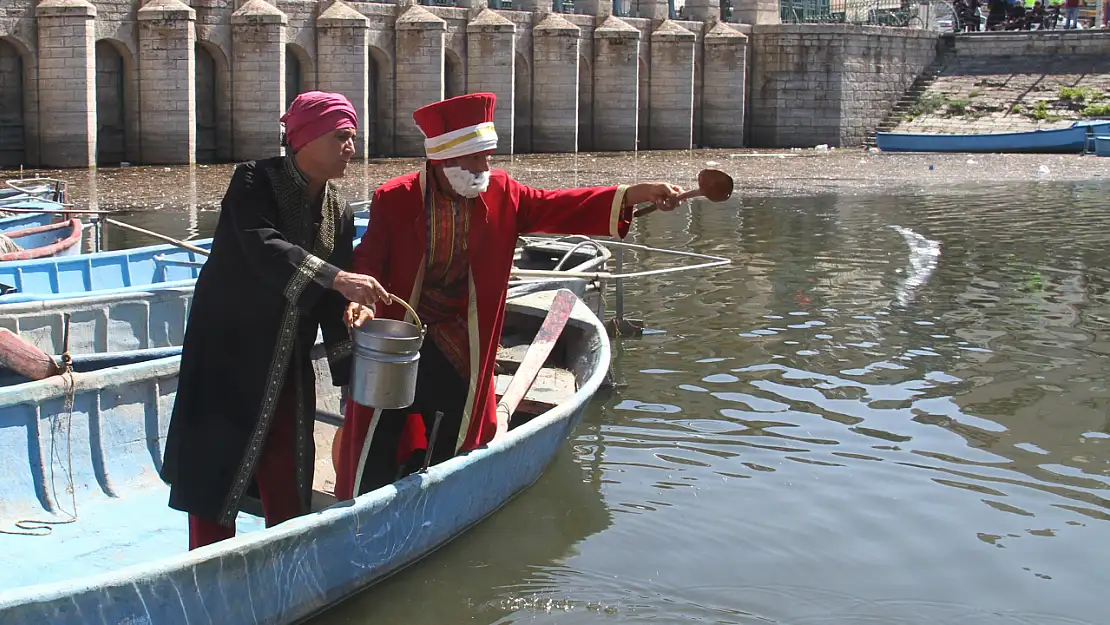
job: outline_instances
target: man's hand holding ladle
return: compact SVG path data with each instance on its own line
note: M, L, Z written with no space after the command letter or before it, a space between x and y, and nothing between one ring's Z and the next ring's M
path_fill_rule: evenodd
M668 199L665 206L660 206L658 202L653 202L651 206L647 206L634 212L634 217L640 217L648 214L660 208L664 210L670 210L682 202L695 197L704 197L713 202L723 202L729 199L733 191L733 179L725 172L714 169L705 169L698 173L698 188L687 192L681 193L672 198ZM644 203L643 200L636 203Z

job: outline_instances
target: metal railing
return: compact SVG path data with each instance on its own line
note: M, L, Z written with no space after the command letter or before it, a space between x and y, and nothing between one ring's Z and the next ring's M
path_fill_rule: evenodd
M835 23L927 29L936 30L939 22L954 14L948 2L933 0L914 1L910 0L780 0L780 16L783 23Z

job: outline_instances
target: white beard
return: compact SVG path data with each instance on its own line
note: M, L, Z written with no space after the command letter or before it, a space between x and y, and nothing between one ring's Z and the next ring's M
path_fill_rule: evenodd
M486 191L489 184L490 174L489 170L476 174L457 166L443 168L444 174L453 190L458 194L467 198L475 198L481 193Z

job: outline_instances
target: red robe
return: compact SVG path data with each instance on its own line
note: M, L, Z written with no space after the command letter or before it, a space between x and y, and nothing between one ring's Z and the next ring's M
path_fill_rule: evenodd
M542 233L626 237L631 221L631 211L623 209L626 186L549 190L533 189L514 180L501 170L492 170L489 187L474 204L468 235L468 257L470 269L470 289L468 316L470 363L470 387L455 452L465 452L491 441L496 431L495 360L503 323L506 294L517 240L522 235ZM408 297L408 303L416 310L421 292L427 251L424 200L426 170L392 179L377 189L373 197L368 229L354 252L353 271L374 276L392 294ZM349 401L337 465L336 497L349 500L361 475L364 453L370 447L366 435L377 411ZM378 305L377 317L410 320L403 307Z

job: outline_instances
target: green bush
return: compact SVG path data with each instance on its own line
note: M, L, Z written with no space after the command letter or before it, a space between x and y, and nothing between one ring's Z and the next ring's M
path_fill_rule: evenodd
M916 117L929 114L934 112L946 103L946 98L939 94L931 93L933 94L925 94L914 103L909 112L909 115Z
M949 115L963 115L967 113L970 105L970 101L965 99L955 99L947 101L948 111Z
M1091 102L1102 99L1104 97L1102 93L1089 87L1060 87L1058 93L1058 98L1063 101L1074 102L1078 103L1083 102Z
M1085 117L1110 117L1110 103L1105 103L1101 104L1093 104L1089 105L1082 110L1081 115Z

